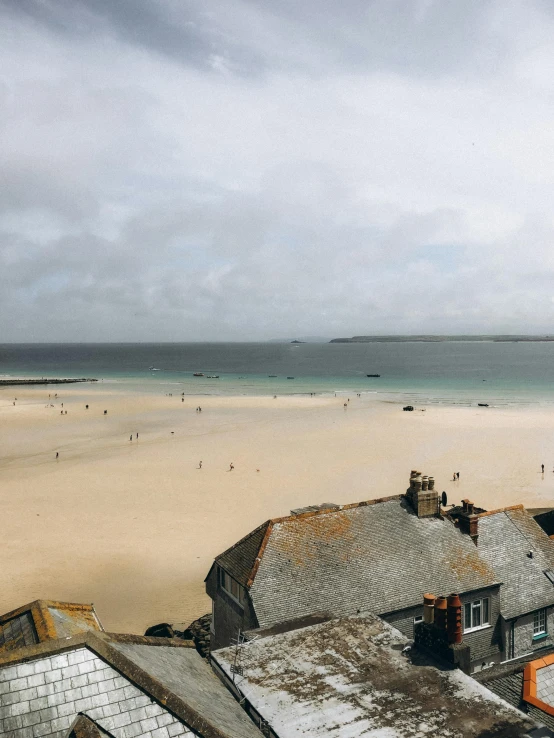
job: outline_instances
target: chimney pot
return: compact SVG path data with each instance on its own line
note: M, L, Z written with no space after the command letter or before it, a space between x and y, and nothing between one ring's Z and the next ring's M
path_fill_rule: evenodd
M433 490L434 488L435 481L433 476L429 476L428 481L428 488L429 490Z
M436 627L442 630L446 630L447 626L447 599L440 596L436 598L434 606L434 620Z
M468 508L468 501L467 499L463 499L462 502L462 508L464 512L467 512Z
M470 514L474 514L474 503L467 500L467 512Z
M420 475L418 475L418 476L414 478L414 487L416 491L417 491L421 490L422 486L422 479Z
M427 476L423 476L422 479L422 490L426 491L428 488L428 478Z
M434 606L436 598L433 594L424 594L424 606L423 617L423 621L430 624L434 622Z
M447 622L448 642L451 644L458 644L462 642L462 604L458 595L453 593L454 594L449 595L447 602Z

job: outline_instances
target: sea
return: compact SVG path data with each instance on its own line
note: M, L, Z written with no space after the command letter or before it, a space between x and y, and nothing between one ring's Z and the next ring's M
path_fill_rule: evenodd
M125 391L194 395L333 395L368 394L384 401L412 404L447 404L471 406L480 403L495 406L554 404L554 342L497 342L475 341L336 343L192 343L0 344L0 378L55 378L82 377L99 379L105 389L108 384Z

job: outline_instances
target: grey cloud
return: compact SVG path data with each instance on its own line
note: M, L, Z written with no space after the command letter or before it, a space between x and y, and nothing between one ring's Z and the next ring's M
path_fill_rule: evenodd
M309 2L145 2L3 0L0 7L7 34L0 53L0 326L3 340L127 340L262 339L277 335L425 331L543 330L552 321L554 230L551 214L554 103L544 92L544 65L550 58L544 39L552 19L542 3L512 3L503 15L501 2Z

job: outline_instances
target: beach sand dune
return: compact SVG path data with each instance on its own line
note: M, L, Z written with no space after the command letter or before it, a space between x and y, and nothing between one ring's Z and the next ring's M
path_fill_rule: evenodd
M187 623L210 609L202 584L215 555L268 518L286 515L292 508L325 502L347 503L405 492L411 468L435 476L437 488L446 491L451 502L466 497L488 509L520 503L530 507L554 506L554 416L542 408L495 409L434 406L423 412L403 413L400 404L376 401L375 395L352 399L345 410L343 397L190 397L125 394L112 387L62 387L55 399L43 389L17 387L15 407L11 391L0 391L0 492L2 499L2 562L0 573L0 607L3 612L36 598L94 602L107 629L142 633L147 626L160 621ZM460 482L451 481L453 471L460 471ZM540 463L547 465L544 477L540 472Z

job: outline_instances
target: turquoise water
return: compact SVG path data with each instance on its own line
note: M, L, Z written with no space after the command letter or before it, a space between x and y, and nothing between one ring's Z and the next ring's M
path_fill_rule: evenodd
M93 377L136 391L209 395L332 394L371 393L384 400L473 405L480 401L498 405L554 403L554 343L441 342L437 343L400 343L328 344L219 343L189 344L0 344L0 376ZM203 372L205 377L194 377L193 372ZM378 378L367 378L368 373L382 375ZM207 379L209 374L219 375L219 379Z

